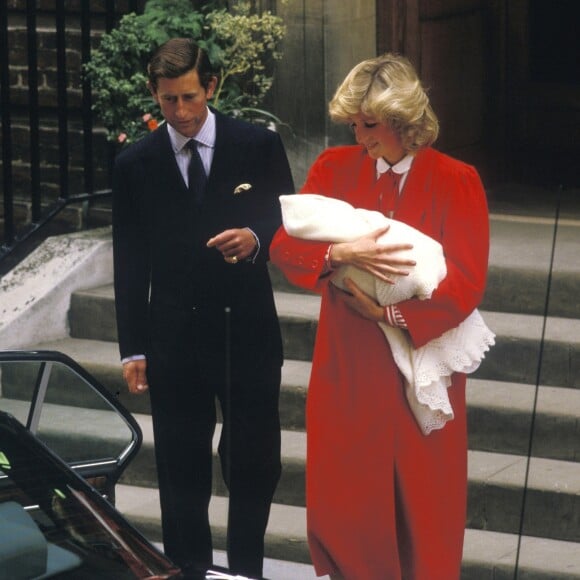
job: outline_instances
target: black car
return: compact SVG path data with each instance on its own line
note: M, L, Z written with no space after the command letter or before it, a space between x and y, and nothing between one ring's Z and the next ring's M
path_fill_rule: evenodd
M141 445L141 430L132 416L93 377L66 355L50 351L0 351L0 580L39 579L143 579L186 578L180 570L121 515L114 507L114 487L120 476ZM234 579L225 569L217 567L186 575L191 579Z

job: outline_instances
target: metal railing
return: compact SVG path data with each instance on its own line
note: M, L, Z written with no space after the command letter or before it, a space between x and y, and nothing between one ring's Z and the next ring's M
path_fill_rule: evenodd
M97 3L100 8L92 9L93 2L70 3L63 0L56 0L54 10L41 10L35 1L21 0L13 3L0 2L0 86L2 186L3 217L1 216L0 262L70 204L89 201L110 195L110 190L106 187L96 191L95 180L94 142L95 136L90 84L82 76L80 68L90 59L92 42L97 32L110 30L124 13L139 11L144 3L138 0L119 2L112 0ZM57 195L48 196L41 183L42 155L40 135L42 127L40 114L50 108L55 119L51 120L55 127L58 174ZM71 186L71 163L70 146L71 114L79 117L82 130L82 185ZM46 75L44 71L48 53L54 61L49 64L52 71L54 102L51 109L41 98L39 87L46 88ZM20 181L15 176L15 136L20 129L18 148L27 150L27 163L18 165ZM73 28L80 38L78 49L81 59L70 60L70 33ZM29 218L17 225L15 201L26 203L29 208ZM39 29L53 31L54 45L48 48L39 44ZM77 105L71 108L71 73L80 77L80 90L76 90ZM108 153L108 166L105 171L109 174L114 151L111 146ZM22 186L22 171L28 171L27 187ZM22 143L22 133L28 133L28 145ZM15 96L15 83L19 94Z

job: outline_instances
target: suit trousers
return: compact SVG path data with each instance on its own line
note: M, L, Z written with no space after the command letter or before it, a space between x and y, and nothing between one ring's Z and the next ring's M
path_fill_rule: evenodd
M231 358L222 346L211 343L202 345L177 331L175 340L153 339L148 359L148 367L165 553L179 565L187 569L205 569L212 564L212 542L208 510L212 489L212 442L216 426L216 400L220 406L223 418L223 425L218 448L222 472L229 494L227 545L229 567L236 573L261 577L264 548L264 536L273 495L281 473L279 402L281 370L278 361L257 365L255 360L238 360L234 344Z

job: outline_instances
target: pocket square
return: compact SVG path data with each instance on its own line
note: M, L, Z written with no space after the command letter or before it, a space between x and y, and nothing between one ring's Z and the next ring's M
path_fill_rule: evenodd
M243 192L250 190L252 187L252 185L248 183L243 183L239 185L234 189L234 195L237 195Z

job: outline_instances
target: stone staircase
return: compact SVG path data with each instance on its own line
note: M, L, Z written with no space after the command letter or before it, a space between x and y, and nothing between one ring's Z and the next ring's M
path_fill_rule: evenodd
M469 505L462 579L513 579L516 557L519 565L517 577L550 580L580 578L580 295L580 214L576 195L562 205L557 230L549 206L526 209L522 203L492 205L492 237L488 289L481 310L489 326L497 333L496 343L475 375L468 379L469 461ZM305 442L304 408L320 298L291 288L273 267L276 302L283 330L285 353L281 407L284 470L271 514L266 551L269 558L309 564L305 528L304 487ZM144 445L117 489L117 507L151 539L160 542L161 535L148 396L128 397L121 375L117 350L112 286L105 286L72 294L69 314L70 338L34 346L59 350L75 358L102 382L133 412L144 430ZM227 500L222 480L217 476L211 509L216 548L224 549Z

